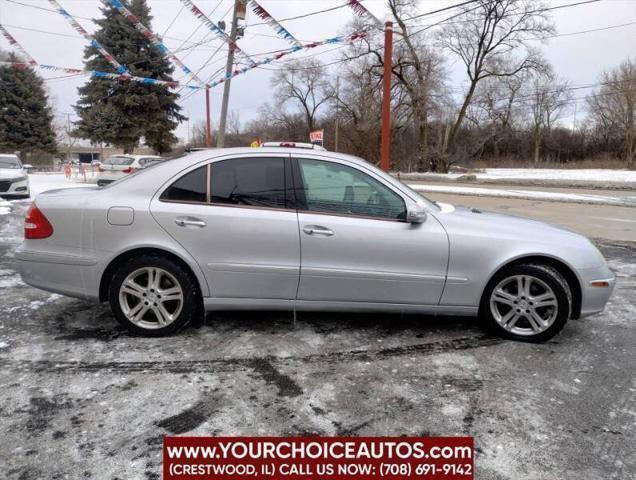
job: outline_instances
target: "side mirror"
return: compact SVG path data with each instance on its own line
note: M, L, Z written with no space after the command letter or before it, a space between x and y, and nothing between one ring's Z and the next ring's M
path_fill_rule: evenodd
M413 205L408 207L406 220L408 223L419 224L424 223L427 217L427 214L424 208L418 205Z
M22 165L23 169L28 170L32 169L34 167L30 164L24 164Z

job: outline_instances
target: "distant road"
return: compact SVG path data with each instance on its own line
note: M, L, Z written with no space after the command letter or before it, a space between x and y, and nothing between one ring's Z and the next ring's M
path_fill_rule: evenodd
M636 242L636 208L622 206L573 203L568 203L557 201L531 200L527 199L461 195L436 192L427 193L421 192L427 197L433 200L458 205L470 206L503 213L521 216L556 224L562 225L592 238L620 241ZM600 194L598 190L590 192L590 190L537 188L537 191L558 191L583 195ZM633 196L633 192L621 191L602 191L609 196ZM491 189L504 188L491 186ZM523 189L529 190L530 186Z

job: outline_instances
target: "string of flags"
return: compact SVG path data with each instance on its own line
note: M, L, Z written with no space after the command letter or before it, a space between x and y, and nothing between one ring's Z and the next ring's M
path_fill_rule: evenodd
M167 55L176 65L180 67L183 72L188 75L200 85L204 85L204 82L178 59L175 54L170 51L156 34L141 23L140 19L127 9L120 0L111 0L111 5L115 8L132 23L139 32L151 41L159 50Z
M198 90L203 88L197 85L182 84L176 81L167 81L145 77L141 77L116 73L70 68L60 67L52 65L34 63L15 62L1 61L0 65L5 65L20 69L26 68L30 66L38 68L47 71L58 71L74 75L84 74L99 78L122 81L130 81L152 85L163 85L175 89L179 87L183 87L193 90Z
M294 53L300 49L294 46L293 48L279 52L274 55L258 61L253 64L230 72L226 72L225 76L214 81L210 85L210 87L214 87L225 82L225 81L262 65L268 64L285 56ZM333 37L324 40L302 45L301 49L311 49L323 45L350 42L360 39L366 36L366 32L358 31L349 35Z
M103 46L103 45L92 36L77 22L73 16L69 13L55 0L49 0L49 3L69 22L71 26L91 44L110 64L114 66L118 73L126 75L129 74L128 70L115 59Z
M230 49L231 49L240 55L252 65L256 62L240 48L235 41L234 41L217 25L190 0L181 0L182 3L189 8L192 13L215 34L228 45Z
M299 49L303 48L302 42L300 42L287 30L264 9L259 3L254 0L250 0L250 4L255 14L263 20L282 38L291 42L296 47Z
M198 85L186 84L176 81L170 81L132 75L110 55L104 57L112 59L111 63L117 69L118 73L105 72L92 70L68 68L38 63L0 23L0 33L6 38L10 45L17 49L27 62L0 62L0 65L8 65L18 68L37 67L43 70L59 71L73 75L85 74L97 78L136 82L151 85L163 85L169 88L186 88L192 90L200 90L207 85L202 81L181 62L161 41L159 37L142 24L138 18L133 14L118 0L111 0L111 4L123 15L146 37L196 81ZM337 36L318 41L305 44L301 43L287 32L294 42L293 47L257 61L249 57L232 41L229 48L234 48L249 59L249 65L226 72L223 77L213 81L208 85L212 88L222 84L227 80L263 65L269 64L284 57L300 50L311 49L324 45L351 42L366 37L366 31L357 31L347 35ZM194 8L193 13L198 12L205 23L215 32L211 25L221 32L225 37L230 38L212 22L189 0L181 0L186 6ZM57 10L69 20L73 26L77 25L79 33L84 32L90 38L89 34L54 0L49 0L56 5ZM275 23L279 25L262 7L252 0L255 5L261 8L260 18L266 19L262 15L267 14ZM91 38L91 44L96 41Z
M377 26L382 27L382 22L369 11L365 6L361 4L359 0L347 0L348 5L351 7L355 14L361 17L366 17L371 19Z
M11 46L17 49L20 53L27 61L29 65L38 65L34 58L29 55L29 54L1 24L0 26L0 32L5 38Z

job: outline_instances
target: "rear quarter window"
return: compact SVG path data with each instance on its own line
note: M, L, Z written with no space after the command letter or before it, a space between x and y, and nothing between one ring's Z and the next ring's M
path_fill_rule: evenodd
M161 195L160 200L167 201L194 202L195 203L205 203L207 194L207 166L203 166L184 175L169 186Z

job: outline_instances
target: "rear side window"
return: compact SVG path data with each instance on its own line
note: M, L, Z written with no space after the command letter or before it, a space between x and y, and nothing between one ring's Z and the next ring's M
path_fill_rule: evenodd
M285 208L286 203L285 190L285 171L283 158L269 158L258 157L254 158L234 159L211 163L210 190L212 203L235 205L243 205L260 207Z
M207 188L207 166L203 166L186 174L176 181L161 195L160 199L170 201L178 201L204 203L206 202Z

